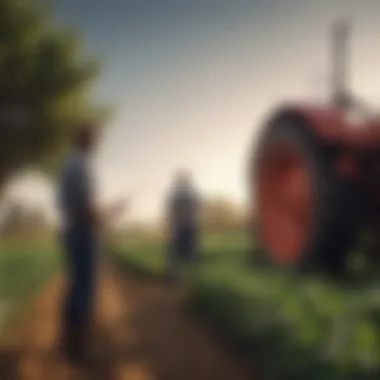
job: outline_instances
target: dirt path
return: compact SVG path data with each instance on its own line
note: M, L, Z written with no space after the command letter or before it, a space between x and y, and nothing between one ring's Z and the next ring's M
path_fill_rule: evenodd
M99 328L96 334L93 347L97 354L95 362L82 369L70 368L59 356L56 349L60 300L64 283L59 279L53 281L38 298L33 305L27 320L14 331L10 331L0 346L0 380L79 380L83 379L122 380L239 380L253 379L248 372L244 371L240 362L224 347L216 342L207 331L181 312L181 290L171 289L163 285L144 283L130 275L126 276L115 270L108 269L103 272L99 294L97 318Z

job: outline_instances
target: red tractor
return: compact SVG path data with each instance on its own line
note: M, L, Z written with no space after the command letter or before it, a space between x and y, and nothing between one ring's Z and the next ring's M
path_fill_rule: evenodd
M259 242L259 254L261 259L280 267L287 266L305 269L319 269L340 272L345 269L347 254L354 247L360 232L365 229L375 228L380 218L380 119L369 116L365 108L347 92L345 84L345 65L344 56L349 28L348 23L337 23L334 34L334 91L331 105L303 104L286 104L276 110L266 123L253 162L250 181L251 193L255 199L257 237Z

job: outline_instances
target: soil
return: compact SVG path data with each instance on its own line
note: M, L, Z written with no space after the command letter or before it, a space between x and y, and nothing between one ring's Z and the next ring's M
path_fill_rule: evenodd
M100 276L97 301L96 326L91 346L93 353L93 360L79 368L68 364L59 354L58 346L60 306L66 283L60 278L54 279L35 300L24 317L6 333L0 344L0 380L80 380L85 379L98 380L246 380L255 378L245 366L238 356L197 321L183 311L183 300L184 290L179 286L171 286L162 283L145 281L131 274L112 267L106 267Z

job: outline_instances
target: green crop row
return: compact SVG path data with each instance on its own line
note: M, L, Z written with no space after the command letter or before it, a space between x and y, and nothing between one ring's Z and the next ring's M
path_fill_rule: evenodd
M356 291L352 289L340 288L317 279L293 279L275 273L233 268L222 264L211 267L203 267L197 275L190 288L189 302L201 315L209 317L223 331L242 346L261 366L270 379L302 379L306 377L312 379L375 379L380 363L380 288L373 287Z
M250 360L262 367L262 372L270 379L285 379L294 380L308 378L318 380L359 380L379 378L380 358L380 287L373 283L369 286L342 285L316 277L301 278L258 268L247 267L247 242L243 235L224 236L208 236L203 239L202 250L203 260L196 272L189 280L189 306L200 315L208 320L229 338L241 347ZM121 250L123 259L145 273L163 274L165 266L164 262L165 252L162 244L151 242L147 244L141 241L130 245Z

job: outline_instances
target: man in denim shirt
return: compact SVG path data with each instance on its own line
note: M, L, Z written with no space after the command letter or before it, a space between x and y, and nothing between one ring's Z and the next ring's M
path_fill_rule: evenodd
M93 179L90 169L90 157L96 145L97 139L96 130L91 126L83 126L77 130L73 143L74 148L62 167L59 180L58 202L62 217L62 234L64 246L64 250L68 271L68 293L66 297L63 313L63 349L68 358L74 360L81 359L85 351L89 331L92 320L92 303L94 295L98 254L98 246L103 215L101 215L95 204L95 195ZM120 212L124 205L118 201L114 210Z

